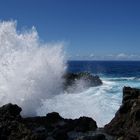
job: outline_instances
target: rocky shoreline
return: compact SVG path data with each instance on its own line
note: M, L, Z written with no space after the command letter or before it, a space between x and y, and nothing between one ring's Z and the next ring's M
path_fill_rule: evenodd
M87 117L81 117L78 119L65 119L61 117L58 113L54 112L50 113L45 116L41 117L32 117L24 118L19 114L22 110L19 106L11 104L11 103L5 105L0 108L0 140L140 140L140 89L132 88L128 87L124 87L123 90L123 99L122 104L119 109L116 113L114 118L113 118L109 124L105 125L105 127L103 128L98 128L96 121L91 118Z

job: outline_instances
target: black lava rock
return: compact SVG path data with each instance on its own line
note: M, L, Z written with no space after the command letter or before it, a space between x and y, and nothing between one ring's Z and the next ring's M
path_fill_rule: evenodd
M64 84L64 89L66 89L70 86L74 85L76 82L76 81L80 80L84 80L86 82L86 86L89 87L99 86L103 84L100 78L98 77L100 76L94 76L88 72L81 72L79 73L66 73L64 76L65 81Z
M105 126L105 130L106 132L119 138L122 140L140 140L140 89L132 88L128 87L124 87L123 90L123 101L121 106L117 112L115 116L111 121L110 123Z

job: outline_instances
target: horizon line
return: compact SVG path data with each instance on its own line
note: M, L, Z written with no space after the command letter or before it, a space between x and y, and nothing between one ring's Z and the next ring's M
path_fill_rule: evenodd
M132 61L134 62L135 61L140 62L140 60L76 60L72 59L74 60L66 60L69 61L116 61L127 62L130 61L128 62Z

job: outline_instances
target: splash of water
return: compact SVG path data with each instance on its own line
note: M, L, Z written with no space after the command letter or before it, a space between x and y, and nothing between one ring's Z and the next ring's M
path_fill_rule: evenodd
M76 82L76 84L69 90L69 94L64 92L62 88L63 82L63 76L66 70L65 59L62 44L47 44L41 43L37 32L34 27L30 30L22 32L17 31L16 26L16 22L11 21L7 22L0 22L0 105L2 105L10 102L15 103L23 108L22 115L26 116L41 115L45 115L49 112L56 111L60 113L63 117L72 118L76 118L82 116L87 116L91 117L96 120L99 126L102 126L111 120L113 116L118 108L120 104L120 97L121 92L115 90L121 85L115 85L111 83L105 83L100 87L96 87L90 88L85 90L86 82L81 80ZM113 92L118 94L110 94Z
M15 103L22 107L23 111L21 114L30 116L36 114L36 110L41 104L41 100L57 94L61 92L61 89L63 81L62 76L64 73L66 68L65 63L64 53L62 48L63 44L53 44L53 45L41 43L37 32L34 27L30 30L22 32L17 31L16 26L16 22L12 21L5 22L0 22L0 106L9 102Z
M38 110L38 115L46 115L46 113L53 112L59 112L62 117L67 118L74 118L72 119L78 118L81 116L87 116L92 118L96 121L98 126L101 127L110 122L111 119L113 118L121 103L121 94L120 87L117 83L109 81L103 81L103 85L101 86L95 87L91 87L81 92L77 91L78 92L73 94L73 92L68 94L68 93L56 95L52 100L51 98L44 101L42 106ZM114 91L114 95L113 93Z

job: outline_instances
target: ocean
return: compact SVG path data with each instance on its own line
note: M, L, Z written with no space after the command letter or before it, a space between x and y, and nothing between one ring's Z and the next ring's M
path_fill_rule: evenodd
M56 96L52 99L47 100L45 107L47 107L47 111L50 112L55 111L60 113L63 117L68 118L77 118L81 116L86 116L91 117L96 120L97 123L99 127L101 127L108 123L114 116L116 112L120 106L122 101L122 90L124 86L129 86L133 87L140 88L140 61L68 61L68 67L67 71L70 72L80 72L87 71L94 75L98 75L101 79L103 81L103 85L101 86L95 87L91 87L82 91L77 91L73 93L67 93L61 94Z
M111 77L119 77L133 78L133 77L137 79L138 78L140 78L140 61L68 61L68 71L71 72L77 72L88 71L94 74L96 74L100 76Z
M28 116L45 115L50 112L54 111L59 113L62 117L75 119L81 116L87 116L93 118L97 123L99 127L103 126L109 122L114 116L121 104L122 98L122 89L124 86L128 86L140 88L140 62L136 61L71 61L67 61L63 47L62 43L46 43L41 40L37 32L34 28L24 31L18 31L16 27L16 22L10 21L0 22L0 106L1 106L10 102L11 103L16 104L22 108L21 116ZM66 72L80 72L87 71L94 75L99 75L99 76L103 82L103 85L96 87L83 88L83 82L75 84L77 87L72 90L68 91L63 89L64 81L63 77Z

